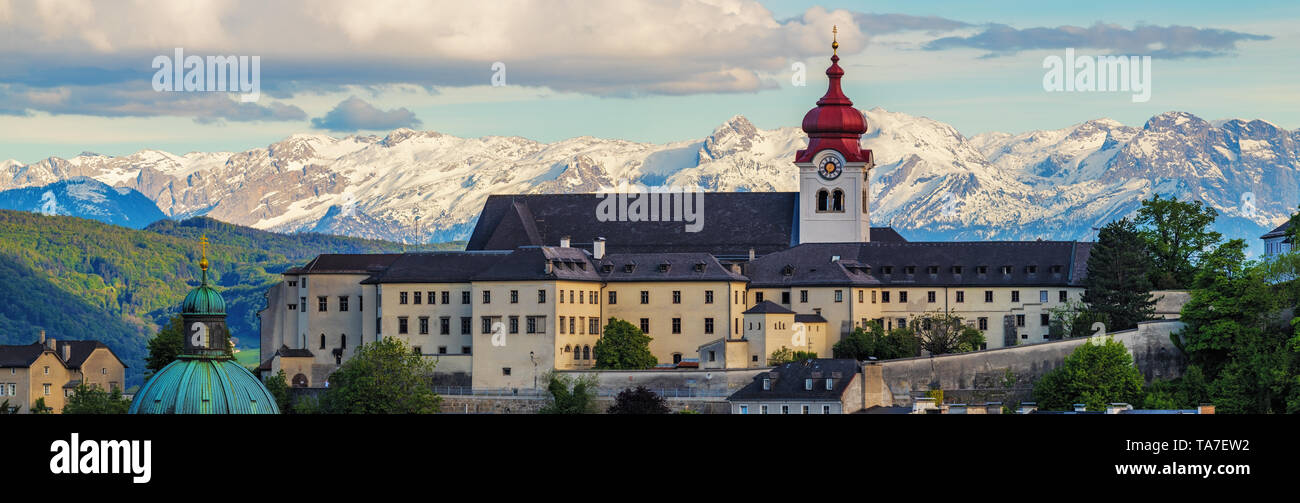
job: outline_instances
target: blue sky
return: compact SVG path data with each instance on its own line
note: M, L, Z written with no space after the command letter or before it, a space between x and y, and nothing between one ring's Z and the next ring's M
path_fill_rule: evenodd
M382 134L397 127L428 129L461 136L514 135L547 141L582 135L660 142L703 137L733 115L742 114L763 128L795 126L824 90L831 24L839 25L846 92L861 109L879 107L949 122L965 134L1056 128L1104 116L1135 126L1161 111L1184 110L1206 118L1262 118L1287 128L1300 128L1300 4L1293 2L1088 2L1085 9L1065 2L853 2L706 0L593 3L584 1L444 3L318 1L306 5L298 2L206 1L145 5L111 2L0 0L0 158L32 162L51 155L69 157L88 150L117 156L150 147L176 152L256 149L295 133ZM1135 104L1128 93L1048 93L1042 87L1044 57L1063 56L1067 46L1084 55L1152 55L1152 99ZM155 92L153 58L172 55L177 46L191 55L259 55L262 95L257 102L240 103L237 94ZM792 64L805 64L807 86L791 85ZM496 62L505 64L505 86L491 86Z

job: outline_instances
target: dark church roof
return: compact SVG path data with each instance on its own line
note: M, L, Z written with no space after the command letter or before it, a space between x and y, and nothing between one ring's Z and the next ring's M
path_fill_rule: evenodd
M742 314L794 314L794 311L779 305L771 301L766 300L743 312Z
M505 260L512 253L504 251L477 251L473 252L455 251L437 251L433 252L411 252L397 255L384 270L363 281L362 284L383 283L443 283L468 282L477 274Z
M708 253L634 253L612 254L595 261L602 279L609 281L748 281L745 277L732 271Z
M297 267L286 270L284 274L299 274L303 273L318 274L365 274L386 268L403 254L321 254L302 267Z
M1022 241L1006 242L807 243L761 257L746 265L745 273L751 280L751 287L777 287L809 285L916 286L931 285L960 286L1026 286L1043 285L1076 286L1082 284L1090 243L1063 241ZM1002 274L1005 266L1010 266L1010 274Z
M557 245L564 236L571 237L573 245L589 249L595 238L606 237L608 253L663 253L704 252L722 258L747 258L751 247L759 256L789 248L797 240L798 192L705 192L703 198L702 218L703 228L698 232L687 232L685 221L599 221L596 209L604 198L598 194L558 194L492 195L487 200L467 245L466 250L510 250L527 245ZM891 228L871 228L871 241L902 242L902 237Z
M810 359L787 363L755 376L752 382L748 384L729 397L728 401L753 400L779 400L794 399L817 400L840 400L848 386L858 373L858 362L851 359ZM761 385L764 378L770 379L770 390L764 390ZM811 390L805 389L805 379L815 379ZM831 391L826 389L825 382L827 378L833 379Z

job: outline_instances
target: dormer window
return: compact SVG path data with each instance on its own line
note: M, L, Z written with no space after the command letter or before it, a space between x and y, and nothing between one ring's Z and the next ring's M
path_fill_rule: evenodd
M636 264L634 263L624 264L624 272L627 273L631 273L635 270Z
M694 268L695 272L704 272L706 264L702 262L701 262L694 264Z
M963 267L961 266L952 266L952 273L956 275L959 275L963 273Z
M1061 274L1063 267L1060 265L1053 265L1050 270L1052 274Z
M869 266L862 268L864 274L869 275L872 273L872 268Z
M668 272L670 264L668 263L662 263L658 265L658 271L662 273L664 273Z
M884 266L882 269L882 273L886 275L891 275L893 272L893 266Z
M906 266L904 270L905 274L909 275L913 275L915 272L915 266Z
M1029 274L1036 274L1037 272L1037 266L1035 265L1028 265L1030 266L1026 266L1026 272Z
M928 273L928 274L933 275L934 275L938 274L939 268L938 266L934 265L927 267Z
M586 263L584 262L577 262L576 264L579 269L585 271L585 267Z
M613 268L611 264L603 264L602 267L602 272L605 273L611 273Z
M809 378L810 379L805 379L805 390L812 390L813 388L813 379Z
M833 390L833 379L829 378L828 378L826 379L825 380L825 389L828 390Z
M1002 274L1005 275L1010 275L1012 274L1013 266L1009 265L1006 265L1002 267Z
M987 274L988 268L988 266L984 265L982 265L977 267L977 273L981 275L983 275Z
M794 269L792 265L787 265L782 269L782 274L785 276L791 276L793 275Z
M770 390L771 388L771 379L765 377L762 381L762 389L765 390Z

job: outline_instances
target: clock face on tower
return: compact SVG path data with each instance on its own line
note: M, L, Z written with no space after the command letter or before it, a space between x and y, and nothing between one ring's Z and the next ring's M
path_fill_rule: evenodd
M837 155L831 153L828 155L823 155L817 164L818 168L817 174L826 180L833 180L839 177L843 171L843 160Z

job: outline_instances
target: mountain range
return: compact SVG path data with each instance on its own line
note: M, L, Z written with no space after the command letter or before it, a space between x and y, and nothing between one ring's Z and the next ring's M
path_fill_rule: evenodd
M440 242L467 238L489 194L588 192L627 183L693 185L712 191L797 191L794 153L807 145L800 128L760 129L738 114L702 138L664 144L581 137L546 144L520 137L461 138L431 131L395 130L382 137L297 134L269 146L241 152L196 152L180 155L150 149L119 157L85 153L69 159L52 157L33 163L0 161L0 190L37 187L81 177L140 192L171 218L202 216L274 232L317 232L412 243ZM1143 200L1156 194L1203 201L1220 212L1216 230L1258 246L1257 237L1286 219L1300 203L1300 131L1289 131L1262 120L1208 121L1184 112L1166 112L1135 128L1105 118L1060 129L964 136L951 126L935 120L877 108L865 112L869 128L862 145L873 150L877 164L871 173L872 225L891 225L911 240L1092 239L1095 227L1135 211Z

